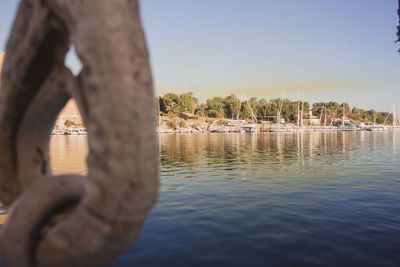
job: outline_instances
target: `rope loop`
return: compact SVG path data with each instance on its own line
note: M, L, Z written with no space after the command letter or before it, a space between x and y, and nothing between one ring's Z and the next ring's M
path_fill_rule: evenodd
M141 24L137 0L88 0L82 1L60 0L21 0L19 8L7 43L2 75L2 86L0 94L0 198L8 209L9 216L1 234L1 249L6 266L100 266L111 262L132 245L158 195L158 149L155 128L156 122L153 86L146 42ZM49 144L50 134L58 114L70 98L75 98L88 132L88 176L84 177L73 175L51 176L49 162ZM84 68L76 78L64 64L66 54L73 44Z

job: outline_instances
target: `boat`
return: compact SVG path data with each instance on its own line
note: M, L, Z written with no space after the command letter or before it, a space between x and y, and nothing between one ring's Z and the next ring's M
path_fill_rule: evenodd
M248 101L246 96L242 90L242 92L243 96L251 112L252 122L252 124L243 125L242 129L243 128L245 132L249 133L253 133L256 131L257 125L256 127L257 119L254 114L253 110L249 102Z
M345 126L341 126L340 129L342 131L357 131L357 127L354 125L343 125Z
M217 128L210 131L210 132L215 133L231 133L235 132L234 129L226 127L221 127L223 128Z
M256 130L256 125L254 124L247 124L249 125L244 125L243 128L245 132L250 133L254 133Z
M372 125L366 128L367 131L385 131L389 129L390 128L382 125Z
M77 129L68 129L65 131L65 135L79 135L79 130Z
M278 125L280 126L273 126L269 128L269 132L295 132L296 130L296 128L288 126L284 126Z
M87 131L86 128L79 128L78 131L78 135L87 135Z
M174 130L172 129L166 128L168 129L166 129L162 127L158 128L160 127L157 127L156 131L158 134L169 133L174 133Z
M342 120L342 125L339 129L342 131L357 131L357 129L356 125L351 125L353 124L347 125L345 123L345 113L346 111L345 106L345 102L343 102L343 110L342 108L343 112L342 111L343 115Z
M58 129L54 129L51 133L51 135L64 135L64 131Z

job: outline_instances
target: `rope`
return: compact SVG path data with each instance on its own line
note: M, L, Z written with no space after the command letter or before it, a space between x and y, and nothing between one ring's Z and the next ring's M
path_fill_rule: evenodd
M1 200L7 209L8 218L2 230L1 243L2 258L6 266L100 266L110 263L132 245L147 215L157 198L158 190L158 148L155 128L156 124L153 87L147 47L141 24L137 0L93 0L79 1L57 0L21 0L7 44L2 76L2 91L0 95L0 192ZM52 176L49 165L49 140L51 130L60 111L71 97L76 100L88 131L89 149L87 177L72 175ZM75 47L83 66L81 73L76 78L64 65L64 59L71 45Z

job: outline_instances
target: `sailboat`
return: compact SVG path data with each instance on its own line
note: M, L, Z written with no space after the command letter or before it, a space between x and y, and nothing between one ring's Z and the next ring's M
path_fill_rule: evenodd
M397 121L396 116L396 109L394 103L393 106L393 117L392 126L393 130L395 129L399 129L398 119Z
M343 102L343 110L342 125L341 130L344 131L356 131L357 129L355 125L350 125L346 126L345 123L345 102Z
M297 113L297 124L296 131L303 131L307 130L303 127L303 117L304 111L303 113L304 107L304 93L302 98L301 105L300 107L300 101L298 96Z
M244 98L251 112L252 120L252 124L248 124L243 126L244 131L250 133L254 133L256 131L257 125L256 127L257 120L251 107L247 99L247 98L243 92L242 93Z
M277 122L275 126L269 128L271 129L268 129L272 132L290 132L295 131L295 127L281 126L281 114L283 106L284 98L285 94L285 90L284 90L280 99L279 104L277 115Z
M299 102L299 98L298 96L297 107L297 126L299 129L300 125L300 111L299 107L300 108Z

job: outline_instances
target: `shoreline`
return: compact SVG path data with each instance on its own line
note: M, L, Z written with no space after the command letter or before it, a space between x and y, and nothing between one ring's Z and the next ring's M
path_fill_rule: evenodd
M199 134L203 133L228 134L253 133L293 133L316 132L388 132L396 130L400 130L400 127L386 126L385 128L379 129L354 129L356 130L348 129L343 130L339 126L334 129L323 129L307 127L296 129L278 129L264 130L249 132L244 131L226 130L200 131L196 129L165 129L161 130L157 129L157 134Z
M310 132L343 131L388 131L400 128L399 126L395 126L358 122L351 122L344 124L331 126L319 125L308 125L298 126L294 123L284 123L280 124L264 121L256 123L248 120L218 119L203 118L193 119L189 119L160 117L158 122L157 133L236 133L247 132L251 133L260 132Z
M400 126L396 126L379 124L374 124L367 122L354 122L354 121L343 124L326 126L322 125L310 125L298 126L294 122L277 124L269 121L263 121L255 123L249 120L218 119L214 118L206 118L202 117L194 119L186 119L178 117L169 117L163 116L158 118L156 130L157 134L168 133L239 133L246 132L250 133L263 132L321 132L344 131L389 131L397 129L400 129ZM87 130L79 124L79 128L73 127L65 127L61 128L56 126L51 133L51 135L87 135Z

